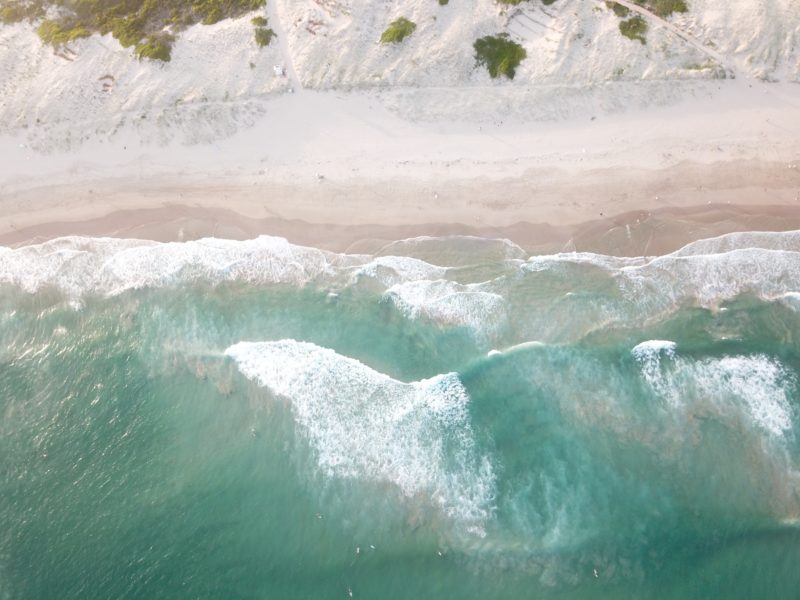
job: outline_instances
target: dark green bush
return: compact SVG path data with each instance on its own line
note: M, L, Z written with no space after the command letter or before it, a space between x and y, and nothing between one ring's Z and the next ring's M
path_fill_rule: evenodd
M662 18L667 17L676 12L680 13L684 13L688 11L688 7L685 0L634 0L637 4L650 10Z
M391 23L387 29L382 34L380 39L381 43L398 43L413 33L416 28L416 24L404 17L400 17Z
M507 34L500 34L496 36L486 36L475 41L473 45L477 64L486 66L492 78L504 75L510 79L514 79L516 67L528 56L525 49L520 45L510 40Z
M261 27L255 27L255 41L259 47L263 47L269 45L271 41L276 34L271 28Z
M47 20L41 23L37 29L37 33L44 42L53 46L61 46L76 39L89 37L91 34L87 29L79 25L63 25L55 21Z
M630 12L629 8L617 2L613 1L607 1L606 6L612 10L617 17L624 18L628 16Z
M111 32L114 38L117 39L124 48L130 47L136 45L146 36L144 30L144 23L140 18L134 17L132 18L115 18L111 20Z
M156 37L150 36L146 41L141 43L136 46L134 52L139 59L143 59L160 60L164 62L169 62L171 58L171 46L173 39L170 37Z
M637 40L646 45L646 40L645 36L648 28L647 23L643 17L639 15L637 15L620 22L619 27L622 34L632 40Z

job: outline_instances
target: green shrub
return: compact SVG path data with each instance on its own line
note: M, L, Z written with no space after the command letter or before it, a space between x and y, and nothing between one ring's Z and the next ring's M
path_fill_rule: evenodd
M508 35L503 33L496 36L486 36L474 42L475 57L477 64L486 66L492 78L504 75L510 79L514 78L516 69L527 56L525 49L520 45L508 39Z
M121 46L125 48L134 46L140 43L142 39L146 37L143 27L143 20L135 17L126 19L120 18L115 18L111 20L111 32L114 38L120 42Z
M619 27L622 34L632 40L637 40L646 45L646 40L645 35L648 28L647 23L642 16L637 15L620 22Z
M44 17L45 11L43 4L46 0L3 0L0 9L0 23L7 24L17 23L25 20L32 21Z
M272 29L263 27L255 27L255 41L259 47L263 47L269 45L271 41L276 34Z
M60 46L70 42L76 39L89 37L91 34L87 29L79 25L76 25L69 28L62 27L58 22L51 20L46 20L41 23L37 29L37 33L44 43L54 46Z
M222 11L219 6L212 6L205 15L202 21L203 25L212 25L224 19Z
M624 18L628 16L630 12L629 8L617 2L613 1L607 1L606 6L612 10L617 17Z
M688 11L688 7L685 0L633 0L639 5L650 10L660 17L665 18L676 12L680 13L684 13Z
M439 5L443 6L448 4L449 0L438 0Z
M135 48L134 52L140 60L145 58L153 60L160 60L168 63L171 59L171 46L173 39L170 37L159 37L149 36L146 42L139 43Z
M251 19L251 22L254 26L259 27L265 27L268 25L268 21L265 17L261 16L258 16Z
M404 17L400 17L391 23L387 29L382 34L380 39L381 43L398 43L413 33L416 28L416 24Z

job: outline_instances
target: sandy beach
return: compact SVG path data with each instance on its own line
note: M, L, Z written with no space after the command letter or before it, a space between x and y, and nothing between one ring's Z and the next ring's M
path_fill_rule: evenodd
M241 239L264 233L285 236L293 242L337 250L370 249L388 240L419 235L466 234L508 238L532 251L582 249L621 254L662 253L700 237L747 229L790 229L800 227L800 85L725 81L709 96L688 98L668 106L555 122L530 122L519 118L478 124L411 122L386 109L379 94L308 92L289 94L268 102L266 115L252 128L209 145L148 145L137 140L91 141L71 150L40 155L12 137L2 139L4 163L0 173L0 243L17 245L62 235L108 235L174 240L213 236Z

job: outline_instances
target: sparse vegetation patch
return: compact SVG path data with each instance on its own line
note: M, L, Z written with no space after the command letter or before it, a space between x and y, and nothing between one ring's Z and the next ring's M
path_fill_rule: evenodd
M486 66L492 78L504 75L510 79L514 78L516 69L527 56L526 50L520 45L509 39L507 34L500 34L496 36L486 36L474 42L475 57L477 64Z
M228 18L234 18L263 7L266 0L173 0L166 2L159 0L4 0L0 13L0 22L7 23L44 19L47 9L52 7L60 9L61 17L40 23L37 31L44 42L56 46L96 33L104 34L111 33L123 47L135 47L134 51L138 57L165 61L169 59L174 33L196 23L212 24Z
M629 8L617 2L613 1L607 1L606 6L612 10L617 17L623 18L627 17L630 12Z
M60 23L50 20L46 20L41 23L37 29L37 33L44 42L55 47L61 46L76 39L89 37L91 34L87 29L79 25L72 23Z
M381 43L398 43L413 33L416 28L416 24L404 17L400 17L391 23L387 29L382 34L380 39Z
M645 36L648 28L647 23L643 17L639 15L635 15L629 19L620 22L619 26L621 34L632 40L637 40L646 45L646 38Z
M255 36L255 41L259 47L263 47L269 45L274 37L276 36L275 32L271 28L263 27L256 27L254 32Z
M688 7L685 0L632 0L637 4L651 11L660 17L664 18L669 16L674 13L684 13L688 11Z
M160 60L167 63L171 58L171 48L173 40L172 36L161 35L163 36L149 36L146 41L137 44L134 51L136 55L140 60L145 58L153 60Z

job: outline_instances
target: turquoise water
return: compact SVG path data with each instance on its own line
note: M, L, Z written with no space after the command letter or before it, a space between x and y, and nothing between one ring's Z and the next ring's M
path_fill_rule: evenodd
M0 598L582 598L795 597L800 595L800 489L798 429L800 358L800 232L778 234L738 234L695 243L665 258L628 259L582 254L531 257L509 242L468 238L420 238L391 244L375 256L332 254L265 237L247 242L209 240L180 244L69 238L0 253Z

